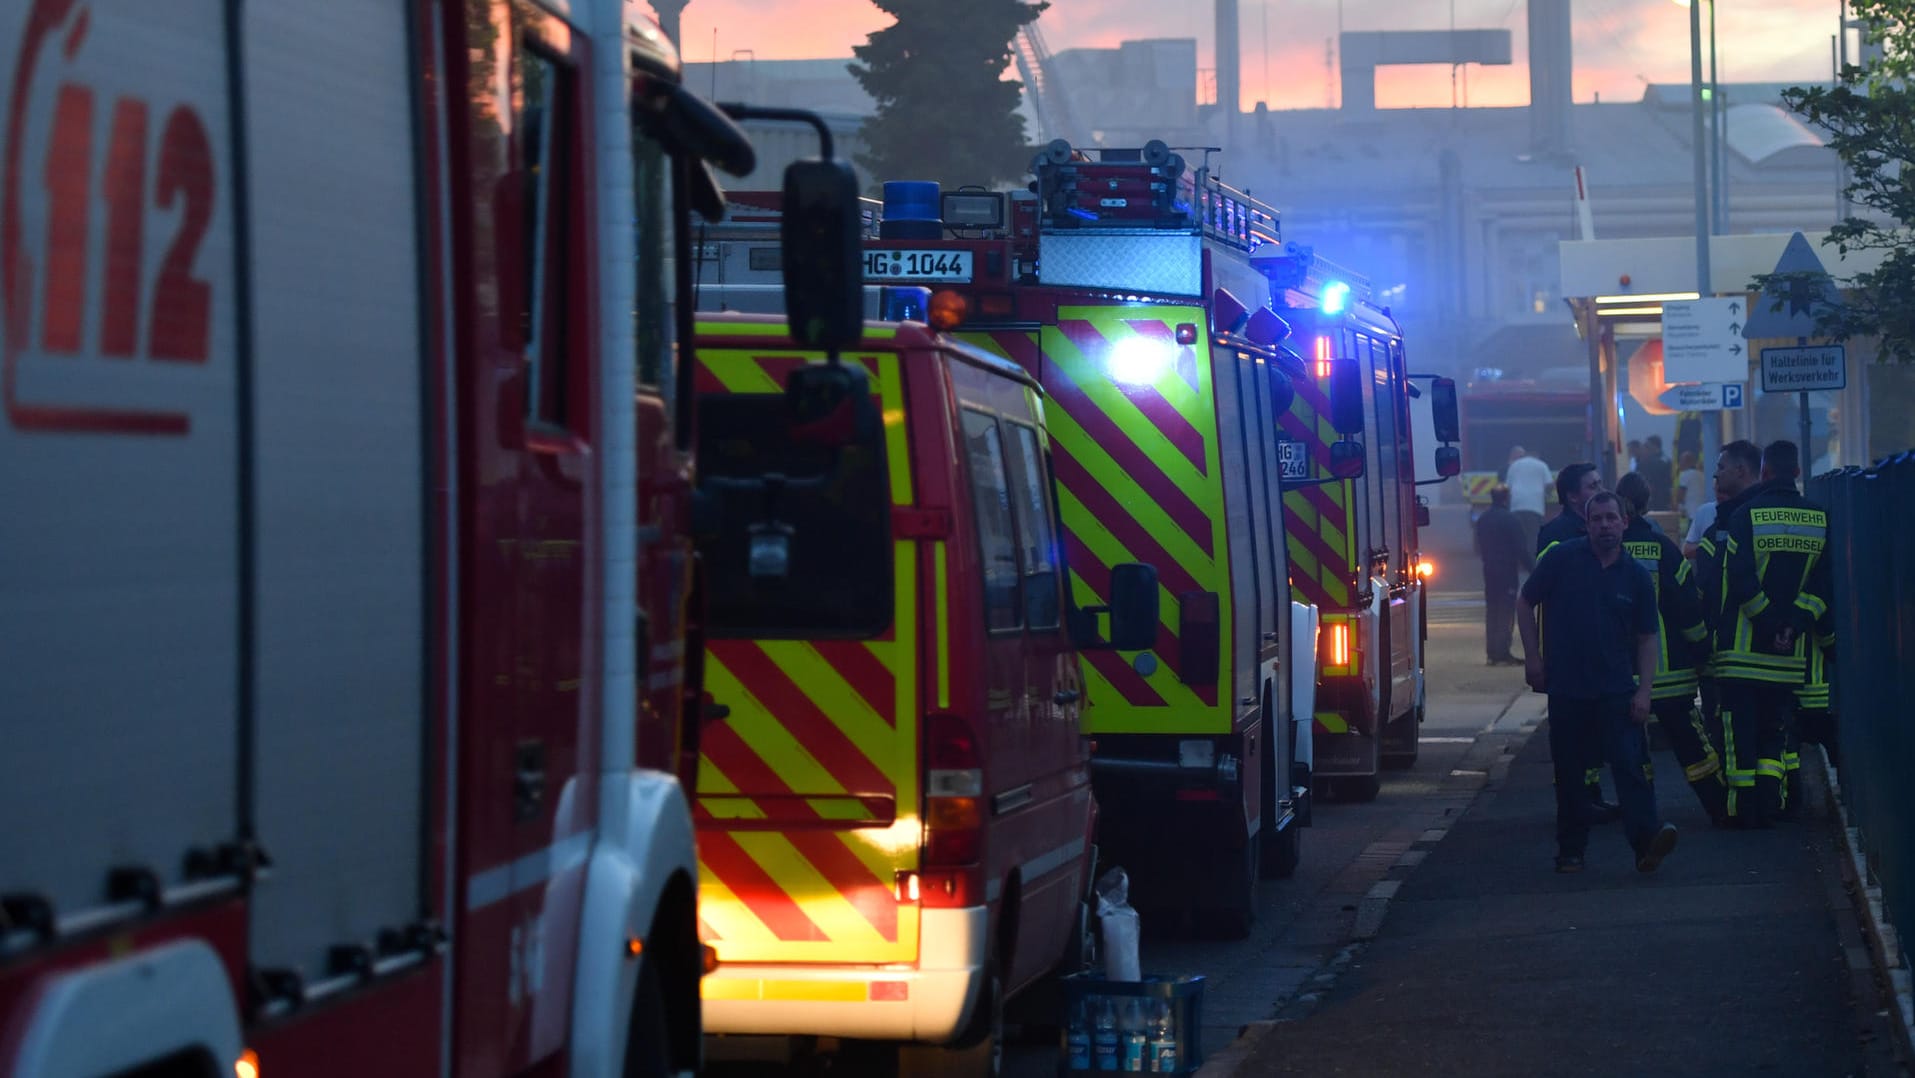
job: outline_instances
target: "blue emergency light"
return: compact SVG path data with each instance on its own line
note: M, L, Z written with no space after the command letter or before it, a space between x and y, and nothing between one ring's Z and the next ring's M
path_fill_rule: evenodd
M1319 308L1324 315L1341 315L1348 306L1351 290L1348 284L1338 281L1334 281L1325 286Z
M884 321L903 321L928 322L928 308L932 290L921 286L887 286L880 289L880 319Z

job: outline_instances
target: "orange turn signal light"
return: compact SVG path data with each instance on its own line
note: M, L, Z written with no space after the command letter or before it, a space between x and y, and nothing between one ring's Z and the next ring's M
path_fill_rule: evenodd
M949 332L963 323L969 312L969 303L961 293L950 290L940 290L932 295L928 308L928 321L936 330Z
M1419 578L1428 579L1434 576L1436 571L1436 567L1433 561L1426 559L1420 559L1416 567L1415 572Z

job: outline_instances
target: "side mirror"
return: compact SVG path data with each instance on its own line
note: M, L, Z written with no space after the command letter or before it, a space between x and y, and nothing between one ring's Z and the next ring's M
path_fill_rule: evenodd
M1353 479L1362 477L1365 472L1365 450L1362 442L1348 438L1339 440L1331 445L1330 471L1332 476L1338 479Z
M1294 383L1288 375L1272 364L1270 370L1269 396L1273 420L1289 411L1295 397Z
M786 378L785 397L790 436L795 443L819 445L835 448L847 446L872 437L881 420L872 397L865 369L856 363L806 364L792 371Z
M1136 651L1151 648L1155 644L1160 613L1158 575L1153 566L1140 563L1125 563L1113 566L1111 578L1109 641L1115 651Z
M849 164L833 160L806 160L792 163L785 171L781 230L783 275L787 316L792 337L803 347L835 352L857 346L863 335L863 257L857 180Z
M1435 467L1438 475L1444 478L1456 476L1461 473L1461 459L1460 450L1453 446L1447 445L1437 448L1434 455Z
M1072 612L1072 638L1079 650L1108 650L1141 651L1154 647L1160 614L1158 575L1153 567L1142 563L1124 563L1112 567L1110 605L1084 607ZM1108 638L1098 632L1099 615L1109 616Z
M1415 523L1419 528L1431 526L1432 517L1430 507L1426 500L1418 498L1415 508Z
M1332 360L1329 393L1332 428L1339 434L1360 434L1364 428L1364 413L1362 389L1362 369L1356 360L1349 359Z
M1440 377L1433 380L1431 405L1434 436L1437 441L1447 443L1460 442L1460 423L1457 393L1455 381L1449 378ZM1441 464L1438 471L1445 476L1457 474L1456 472L1441 472Z

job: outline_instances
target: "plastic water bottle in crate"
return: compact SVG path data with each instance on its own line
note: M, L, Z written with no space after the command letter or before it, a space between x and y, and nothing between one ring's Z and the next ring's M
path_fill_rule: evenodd
M1118 1073L1191 1074L1202 1065L1201 1006L1204 978L1200 976L1145 976L1141 981L1114 981L1095 971L1065 977L1059 1074Z

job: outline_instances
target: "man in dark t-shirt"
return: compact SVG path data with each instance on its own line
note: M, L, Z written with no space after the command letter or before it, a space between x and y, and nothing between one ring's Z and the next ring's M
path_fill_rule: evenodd
M1676 844L1676 828L1660 819L1653 788L1644 724L1649 721L1659 642L1655 586L1647 571L1621 551L1625 515L1615 494L1599 491L1584 506L1588 537L1566 541L1539 561L1522 589L1516 617L1524 644L1527 681L1533 690L1548 693L1550 749L1556 774L1558 872L1581 871L1592 813L1583 786L1586 760L1602 758L1609 764L1638 871L1653 872ZM1538 606L1543 606L1550 645L1546 654L1539 648Z

